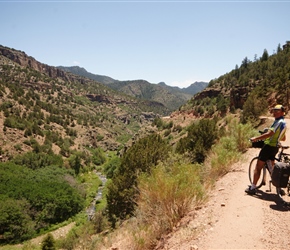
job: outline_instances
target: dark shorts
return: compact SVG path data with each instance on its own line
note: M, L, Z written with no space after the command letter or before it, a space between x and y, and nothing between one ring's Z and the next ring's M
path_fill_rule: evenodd
M277 147L270 146L265 144L261 150L259 154L259 160L266 162L268 160L273 160L271 161L275 160L275 156L278 152L279 148Z

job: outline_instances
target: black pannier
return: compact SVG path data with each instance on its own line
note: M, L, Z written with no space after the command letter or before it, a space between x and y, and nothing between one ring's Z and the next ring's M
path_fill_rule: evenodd
M255 148L262 148L264 145L264 141L263 140L259 140L261 141L252 142L252 147Z
M273 185L279 188L286 188L289 180L290 171L290 167L289 163L286 163L279 162L275 163L271 176L272 182Z

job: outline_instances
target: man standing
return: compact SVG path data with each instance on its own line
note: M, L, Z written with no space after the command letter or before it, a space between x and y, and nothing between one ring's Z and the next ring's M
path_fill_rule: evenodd
M279 149L278 146L280 141L285 141L286 124L284 120L285 109L281 104L275 106L272 110L275 120L267 132L257 137L253 137L250 139L253 143L260 140L264 140L264 145L259 154L257 164L254 173L253 183L245 191L246 193L252 195L256 193L256 185L260 177L261 171L267 160L272 160L272 166L274 166L275 155L276 155Z

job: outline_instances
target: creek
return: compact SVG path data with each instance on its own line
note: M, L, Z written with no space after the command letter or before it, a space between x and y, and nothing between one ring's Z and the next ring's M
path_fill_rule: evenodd
M103 189L105 185L107 180L106 176L105 176L101 173L100 172L96 172L96 173L101 181L102 183L98 188L97 194L96 195L90 205L87 209L86 212L87 212L88 220L91 220L93 217L96 211L96 202L102 199L103 193Z

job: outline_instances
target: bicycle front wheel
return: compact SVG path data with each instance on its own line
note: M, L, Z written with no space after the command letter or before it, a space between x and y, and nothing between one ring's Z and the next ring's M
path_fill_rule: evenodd
M290 181L289 181L286 188L276 188L276 191L279 198L279 200L282 204L283 205L290 206Z
M258 155L257 157L254 157L251 161L249 167L249 171L248 171L250 183L253 184L254 173L257 163L258 159ZM258 181L256 185L256 188L260 188L263 185L265 185L266 179L265 180L266 176L266 169L264 166L262 170L261 169L260 179L259 177Z

